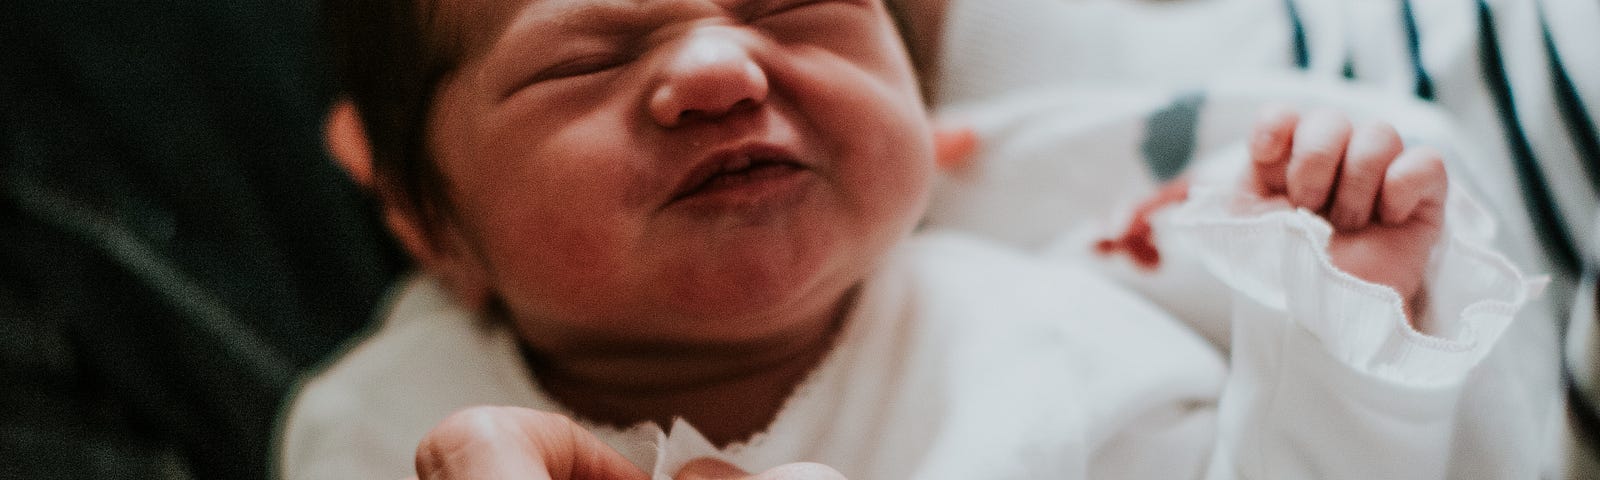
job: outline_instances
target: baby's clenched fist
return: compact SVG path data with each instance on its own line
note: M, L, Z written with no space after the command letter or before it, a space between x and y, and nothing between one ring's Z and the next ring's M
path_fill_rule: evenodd
M1429 147L1405 147L1393 128L1384 122L1355 126L1341 113L1321 109L1302 115L1288 108L1274 107L1263 111L1250 141L1251 171L1245 187L1265 198L1282 198L1293 206L1313 211L1327 219L1334 229L1329 252L1335 266L1361 279L1393 287L1406 303L1407 314L1414 324L1426 299L1425 276L1430 252L1442 229L1448 178L1441 155Z

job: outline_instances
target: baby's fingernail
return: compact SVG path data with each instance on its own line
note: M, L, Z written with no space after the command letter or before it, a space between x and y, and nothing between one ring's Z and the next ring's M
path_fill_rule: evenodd
M1252 141L1259 146L1272 146L1276 143L1277 137L1276 132L1270 130L1262 129L1256 132Z

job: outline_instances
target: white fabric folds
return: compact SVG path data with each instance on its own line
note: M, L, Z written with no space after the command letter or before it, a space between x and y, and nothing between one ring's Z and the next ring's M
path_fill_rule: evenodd
M1314 213L1256 200L1243 202L1231 192L1197 187L1187 203L1165 217L1178 241L1192 249L1211 272L1234 289L1237 295L1286 315L1249 316L1235 321L1289 321L1315 335L1330 354L1356 370L1397 382L1417 385L1458 383L1488 353L1520 307L1543 288L1543 278L1528 279L1501 255L1485 247L1487 215L1464 196L1451 196L1447 228L1434 252L1430 268L1430 333L1419 332L1407 322L1400 296L1390 287L1366 282L1334 267L1327 252L1332 227Z
M670 433L657 431L655 464L652 470L652 480L673 480L673 476L692 460L707 457L727 461L726 457L708 440L697 430L684 420L680 418L674 420Z

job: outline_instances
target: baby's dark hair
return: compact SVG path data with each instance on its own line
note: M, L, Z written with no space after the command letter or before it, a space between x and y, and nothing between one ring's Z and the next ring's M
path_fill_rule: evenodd
M333 69L343 94L357 107L372 154L374 179L383 189L397 190L425 222L431 224L447 206L443 181L427 150L427 121L438 85L456 66L456 60L448 57L443 49L431 45L427 30L436 0L323 0L323 19L330 44Z
M407 205L389 205L412 209L426 225L435 224L451 207L442 176L427 151L427 122L439 84L458 67L462 55L457 41L438 37L435 6L440 0L323 0L323 12L335 75L345 96L357 107L371 148L375 180L384 190L397 191L405 198L388 198L384 201L404 201ZM903 8L897 8L895 0L885 2L903 38L908 30Z

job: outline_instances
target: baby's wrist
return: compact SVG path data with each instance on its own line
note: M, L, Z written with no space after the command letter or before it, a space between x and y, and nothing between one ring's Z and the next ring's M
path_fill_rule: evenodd
M1407 321L1411 328L1420 333L1429 334L1425 328L1431 304L1428 290L1425 286L1419 288L1405 300L1404 309L1404 313Z

